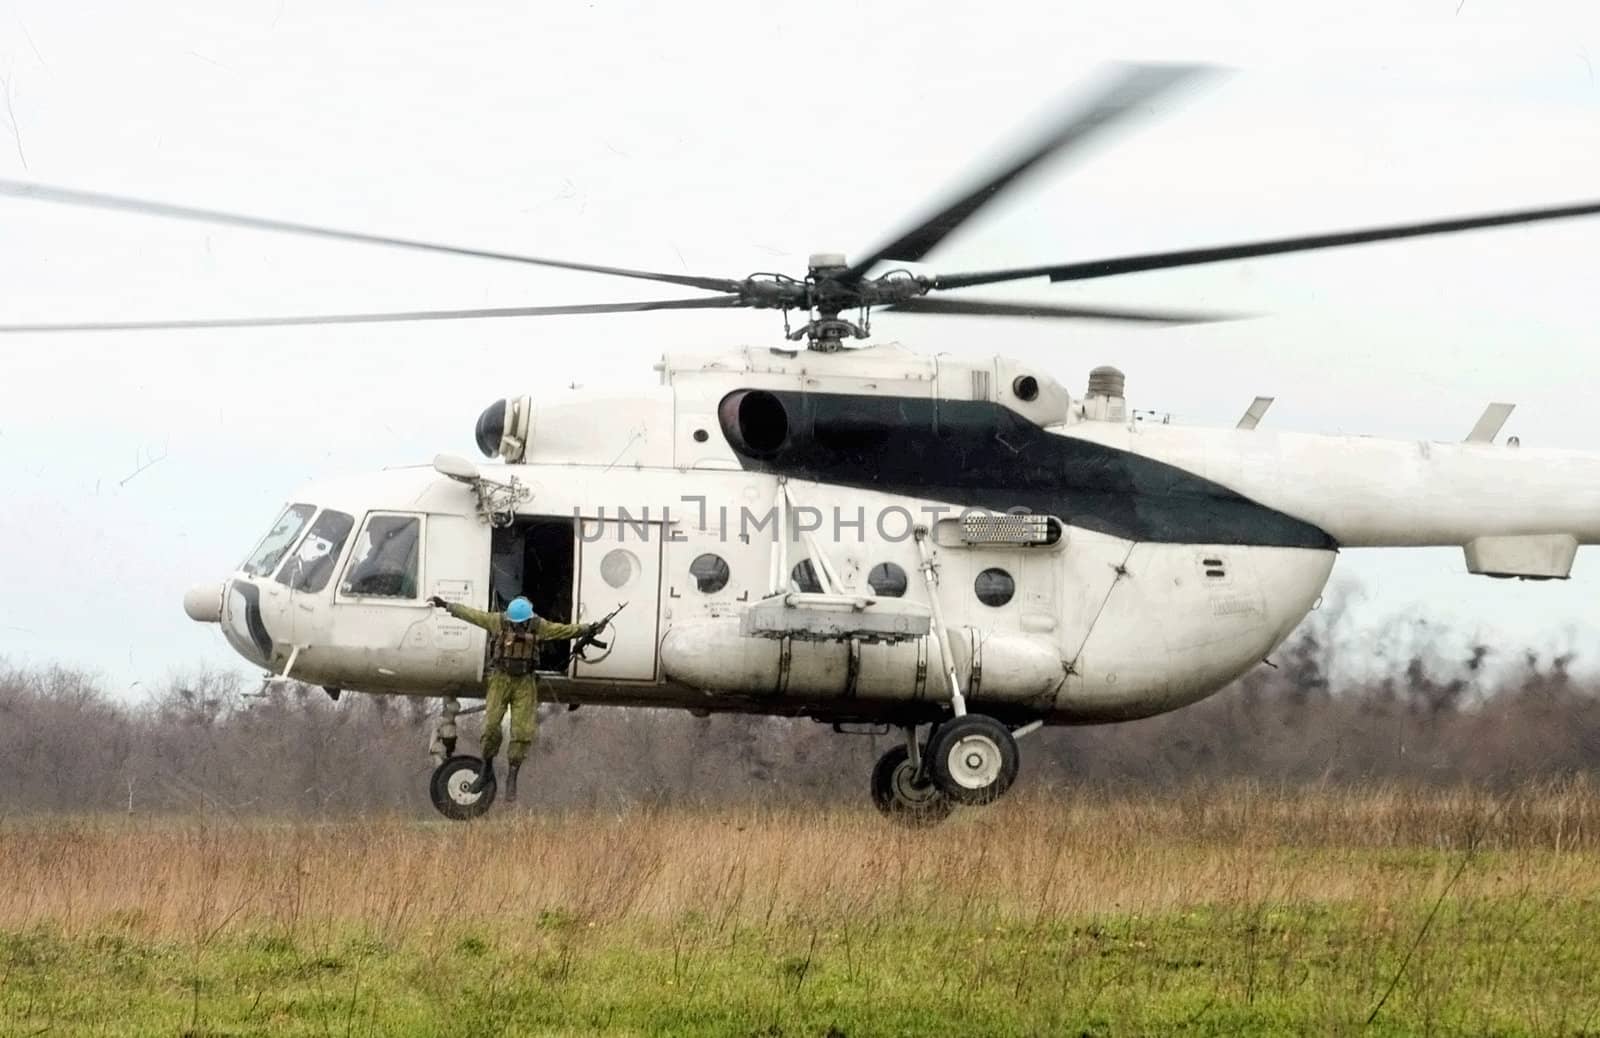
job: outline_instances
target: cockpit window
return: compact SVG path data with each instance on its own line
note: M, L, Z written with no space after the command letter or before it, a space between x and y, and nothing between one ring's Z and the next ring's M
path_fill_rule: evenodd
M354 520L350 515L332 510L325 510L319 515L305 538L279 571L277 581L299 592L318 593L326 588L337 559L354 525Z
M358 538L340 590L347 595L415 599L418 593L418 553L420 522L417 516L374 515L369 518Z
M305 525L317 509L313 505L296 503L289 506L282 514L242 567L244 573L254 576L268 575L273 571L289 550Z

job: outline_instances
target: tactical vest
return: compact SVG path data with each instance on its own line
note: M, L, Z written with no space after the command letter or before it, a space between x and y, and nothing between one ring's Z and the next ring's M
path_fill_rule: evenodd
M503 621L501 633L490 641L491 651L490 669L516 676L526 675L534 669L539 656L540 642L533 629L533 623L529 623L526 630L519 630L517 625Z

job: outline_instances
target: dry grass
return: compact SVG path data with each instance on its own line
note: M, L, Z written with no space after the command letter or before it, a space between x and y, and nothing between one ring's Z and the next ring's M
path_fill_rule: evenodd
M683 808L499 816L469 825L384 819L322 823L196 818L11 818L0 832L0 1031L86 1033L648 1033L875 1034L957 1029L970 1033L1334 1032L1356 1029L1583 1034L1600 1016L1600 951L1588 937L1600 903L1600 788L1578 780L1496 794L1470 790L1277 790L1245 784L1130 797L1075 789L1034 792L922 832L895 828L870 810Z
M1527 788L1508 794L1393 789L1281 791L1240 784L1164 795L1112 796L1081 791L1036 792L924 831L899 830L869 810L636 808L617 813L504 814L469 825L384 820L326 823L177 818L15 819L0 828L0 876L39 878L0 886L0 929L21 930L47 924L69 935L97 930L110 920L147 937L182 938L264 928L293 934L326 926L360 926L391 941L460 924L535 918L545 912L593 923L670 922L686 915L752 922L788 922L965 912L1008 923L1268 901L1336 902L1362 899L1392 886L1395 853L1445 851L1434 860L1441 876L1469 849L1502 865L1463 875L1460 893L1491 893L1506 882L1553 894L1591 897L1600 887L1600 790L1584 781Z

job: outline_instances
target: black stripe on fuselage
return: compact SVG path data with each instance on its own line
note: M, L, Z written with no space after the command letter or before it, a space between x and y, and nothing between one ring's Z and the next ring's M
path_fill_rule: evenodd
M749 389L730 392L719 404L719 424L742 465L752 470L1001 512L1016 509L1058 516L1071 525L1133 541L1336 549L1337 544L1326 532L1173 465L1097 443L1051 433L996 402Z
M246 627L253 643L266 661L271 661L274 649L274 643L264 624L260 603L259 589L250 580L236 579L232 583L232 587L241 595L246 607Z

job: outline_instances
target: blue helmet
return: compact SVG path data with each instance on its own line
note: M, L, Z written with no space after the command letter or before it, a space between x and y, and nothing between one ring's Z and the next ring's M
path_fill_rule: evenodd
M534 616L534 610L528 599L519 596L511 601L506 608L505 615L508 620L515 623L522 623L531 620Z

